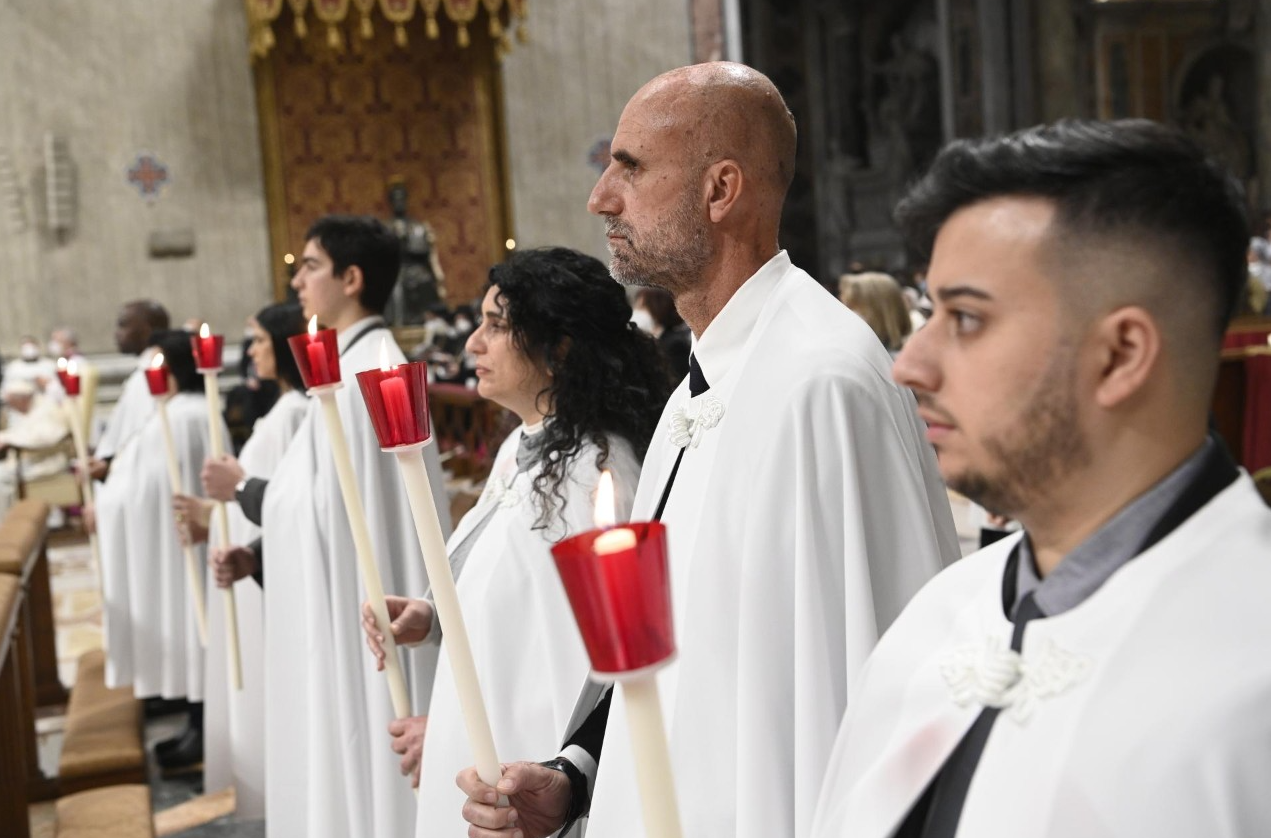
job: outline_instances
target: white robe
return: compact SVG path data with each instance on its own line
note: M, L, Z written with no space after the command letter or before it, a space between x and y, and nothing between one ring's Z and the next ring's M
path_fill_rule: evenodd
M687 406L691 413L715 400L725 407L721 421L686 452L665 512L678 659L658 675L684 834L697 838L802 838L808 831L832 741L855 686L855 676L878 638L916 590L959 553L946 494L910 394L890 381L890 358L869 328L781 253L742 286L696 344L700 351L717 337L732 336L701 358L711 389ZM622 690L614 695L591 813L590 834L610 838L644 836ZM690 401L686 382L671 396L645 461L633 518L651 518L678 452L668 436L675 412Z
M361 629L360 605L365 595L320 405L316 396L269 484L263 507L266 661L266 799L268 836L303 838L408 835L414 824L417 803L408 781L399 775L398 758L388 747L387 727L393 716L386 677L376 672ZM387 340L391 364L405 360L387 329L379 327L363 337L339 359L343 386L336 394L385 591L423 591L428 586L396 456L380 451L354 374L378 366L381 342ZM435 652L402 656L415 713L427 708L436 660ZM449 534L449 518L444 481L434 444L423 448L443 528ZM361 330L367 320L346 329L341 345Z
M1022 646L1023 660L1050 689L1024 691L1032 700L1011 705L996 719L968 791L957 835L984 838L1027 835L1031 838L1119 838L1126 836L1234 838L1267 834L1271 827L1271 711L1271 612L1265 602L1271 582L1271 515L1245 474L1184 523L1124 566L1082 604L1062 614L1029 623ZM1009 648L1012 627L1001 612L1002 577L1017 534L970 556L926 586L882 640L862 674L862 688L836 742L812 834L816 838L881 838L893 833L982 709L977 702L956 703L951 692L963 655L992 641Z
M227 679L226 635L224 597L208 574L208 644L205 657L206 677L204 720L204 786L208 793L234 786L236 803L235 817L239 820L259 820L265 818L264 622L262 589L253 578L243 579L234 585L243 687L235 692ZM308 400L303 392L291 390L283 394L265 416L258 420L238 459L246 474L269 480L308 411ZM260 529L248 520L237 503L227 504L231 545L246 545L258 537ZM216 526L212 527L212 540L217 539Z
M178 393L168 401L166 409L183 484L175 489L170 483L162 425L157 412L146 422L128 449L134 453L128 493L123 504L124 542L127 547L127 578L132 645L132 686L137 697L186 698L194 703L203 699L204 651L199 639L184 553L178 536L172 506L174 490L196 496L200 491L199 471L210 449L207 403L202 393ZM197 572L205 578L206 547L195 547ZM220 417L222 437L228 438L228 431ZM201 588L206 602L206 584Z
M96 485L94 495L97 533L101 562L103 644L106 655L105 683L112 688L131 686L133 678L133 658L129 587L129 556L126 537L125 516L132 492L137 458L142 448L131 440L115 453L107 479Z
M457 589L500 762L540 759L555 748L569 720L589 668L588 657L549 549L557 540L593 528L594 494L600 473L595 467L596 447L588 442L572 461L567 482L561 487L567 500L548 530L534 529L539 512L531 486L538 469L517 475L516 454L523 431L518 427L499 449L488 483L476 505L459 524L449 546L452 551L489 515L489 522L476 539L457 579ZM464 797L453 781L460 770L474 763L447 653L442 649L424 743L416 836L426 838L467 835L461 813ZM619 440L612 443L607 468L614 478L616 521L628 520L640 466L627 442Z
M105 459L115 457L155 412L155 403L148 386L144 371L150 364L157 349L151 346L140 354L136 368L125 380L120 395L110 413L94 453L97 458Z

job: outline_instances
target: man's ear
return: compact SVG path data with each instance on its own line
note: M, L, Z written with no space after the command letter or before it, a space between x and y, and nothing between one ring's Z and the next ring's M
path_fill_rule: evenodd
M1095 392L1096 404L1105 409L1113 409L1139 393L1161 363L1162 341L1161 327L1149 311L1137 306L1128 306L1115 310L1102 318L1095 327L1094 334L1100 367Z
M356 265L349 265L340 277L343 288L343 292L346 297L350 297L356 301L360 301L365 282L363 273L360 267Z
M717 223L725 218L735 205L745 184L744 172L736 161L727 158L713 164L707 169L705 183L707 204L711 222Z

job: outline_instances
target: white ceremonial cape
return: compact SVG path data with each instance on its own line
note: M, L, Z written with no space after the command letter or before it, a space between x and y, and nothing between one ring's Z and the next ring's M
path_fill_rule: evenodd
M126 378L118 398L108 417L103 431L94 451L96 458L107 459L116 456L155 412L154 398L150 393L144 372L149 366L157 349L149 346L139 357L136 369Z
M531 484L539 469L517 475L516 455L523 431L518 427L501 446L481 499L459 524L449 544L452 551L489 515L489 524L480 533L457 577L457 588L498 756L501 762L538 759L553 751L568 723L589 668L588 656L549 548L564 537L593 528L594 494L600 473L595 467L597 446L588 442L573 459L563 491L567 500L548 529L534 529L539 509ZM474 761L447 654L443 648L438 666L424 744L416 835L420 838L467 835L461 812L465 797L455 784L455 776ZM628 442L612 441L607 468L614 478L616 521L628 520L640 467Z
M208 574L208 644L205 656L206 681L204 719L204 786L208 794L231 786L235 788L236 820L259 820L265 817L264 778L265 719L263 593L257 582L249 577L234 585L242 676L242 690L233 690L228 682L224 597ZM303 392L292 390L282 394L267 414L257 421L238 459L248 476L270 479L307 412L308 400ZM245 517L237 503L227 505L231 545L246 545L258 537L260 530ZM211 539L217 541L217 528L213 525Z
M174 491L197 496L200 490L199 472L210 449L207 403L202 393L179 393L169 399L166 408L183 485L174 489L170 483L162 425L156 410L131 443L133 473L123 506L133 663L132 684L137 697L186 698L194 703L203 699L204 651L199 639L183 550L178 536L171 503ZM203 591L206 602L205 546L195 547L198 572L204 578ZM223 437L228 439L228 430L220 419Z
M891 382L891 360L868 326L793 265L783 250L745 283L694 345L711 390L690 401L686 380L670 398L645 460L632 518L652 517L679 450L669 437L685 430L682 409L701 420L681 464L665 513L678 659L658 674L684 833L695 838L801 838L807 834L833 738L855 687L855 677L878 638L918 588L959 553L946 493L910 393ZM615 690L591 811L590 834L605 838L644 837L624 701Z
M967 795L957 835L984 838L1027 835L1031 838L1195 838L1244 838L1271 832L1271 656L1271 612L1265 601L1271 586L1271 515L1247 475L1242 476L1161 541L1120 568L1087 601L1062 614L1028 623L1021 650L1026 675L993 726ZM817 814L814 838L881 838L894 832L983 708L973 699L956 700L951 684L969 685L989 643L1008 650L1013 627L1002 613L1003 566L1022 535L1014 535L967 558L926 586L882 640L862 674L862 689L838 737Z
M361 628L361 605L365 595L320 404L313 396L306 417L269 483L263 509L266 660L266 790L267 830L270 838L306 838L408 835L414 824L417 803L408 779L401 777L387 729L393 715L386 676L376 671ZM362 337L341 358L342 387L336 395L385 591L426 591L427 580L396 456L381 452L354 374L378 366L381 341L387 341L391 364L404 360L389 331L381 326ZM428 706L436 658L435 650L402 656L414 713ZM434 444L423 448L444 534L450 530L445 486ZM341 334L341 349L371 321L363 320Z

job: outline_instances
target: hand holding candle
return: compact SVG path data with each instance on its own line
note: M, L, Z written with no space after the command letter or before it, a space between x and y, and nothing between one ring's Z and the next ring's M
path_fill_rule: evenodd
M156 399L165 445L168 472L172 493L176 495L182 491L181 475L167 410L167 400L169 396L169 371L162 353L157 353L150 366L145 372L150 392ZM202 574L192 546L184 544L183 549L190 596L195 612L196 624L200 645L206 647L207 641L206 614Z
M382 583L375 558L360 491L353 468L342 421L335 398L336 391L341 387L337 335L334 329L317 330L316 317L310 320L310 334L289 337L289 344L309 393L319 398L336 468L337 476L350 526L363 585L384 634L388 683L395 716L399 719L408 718L411 714L409 694L389 626Z
M75 361L63 358L58 360L58 376L68 397L65 403L65 408L78 464L79 476L82 482L82 495L84 503L91 508L94 504L93 478L90 471L87 445L84 435L83 410L79 404L80 378ZM102 588L102 570L99 545L95 527L89 530L90 549L97 571L100 591Z
M426 382L428 366L422 362L389 366L386 347L381 347L381 369L361 372L357 378L382 449L397 455L407 493L451 667L478 773L482 780L492 786L497 783L501 773L475 664L434 502L432 490L420 449L430 438ZM376 613L380 626L388 626L387 616ZM391 631L382 631L387 640Z
M191 344L197 368L204 376L209 422L209 447L213 458L219 458L223 452L222 424L217 375L220 371L224 336L211 334L208 324L204 322L198 336L191 336ZM232 686L236 691L242 688L241 661L239 646L236 601L232 587L222 590L227 636L227 665ZM224 503L217 501L216 513L220 546L227 547L230 543L227 512Z
M678 838L682 833L655 671L671 661L675 653L664 525L654 522L615 527L611 476L605 471L598 486L595 519L598 528L564 540L551 549L574 612L597 680L619 682L624 690L640 791L645 831L652 838Z

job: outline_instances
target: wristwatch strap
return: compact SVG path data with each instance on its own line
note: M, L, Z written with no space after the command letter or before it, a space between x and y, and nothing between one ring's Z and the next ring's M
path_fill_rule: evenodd
M589 812L590 800L587 777L571 761L563 757L557 757L539 764L545 767L562 772L570 782L570 800L564 824L558 834L561 838L565 838L576 823Z

